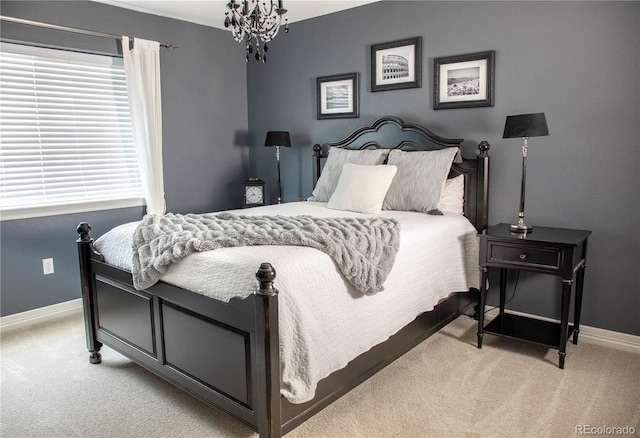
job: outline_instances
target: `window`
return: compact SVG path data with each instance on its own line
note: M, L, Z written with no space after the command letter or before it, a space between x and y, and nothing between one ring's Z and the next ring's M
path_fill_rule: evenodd
M2 43L0 53L0 204L2 219L10 219L133 206L145 204L133 137L122 58Z

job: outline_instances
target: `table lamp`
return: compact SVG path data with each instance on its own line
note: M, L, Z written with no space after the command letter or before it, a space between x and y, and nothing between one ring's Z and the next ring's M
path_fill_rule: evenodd
M277 201L279 205L281 202L282 191L281 186L280 158L280 147L290 147L291 145L289 132L285 131L268 131L265 142L265 147L275 147L276 149L277 168L278 176L278 188Z
M526 163L529 137L545 136L549 135L549 133L544 113L537 113L533 114L511 115L506 117L506 121L504 131L503 138L523 138L523 144L522 149L523 153L522 166L522 172L519 217L518 223L510 225L510 231L517 233L524 233L531 232L534 228L530 225L525 223L524 217L525 197Z

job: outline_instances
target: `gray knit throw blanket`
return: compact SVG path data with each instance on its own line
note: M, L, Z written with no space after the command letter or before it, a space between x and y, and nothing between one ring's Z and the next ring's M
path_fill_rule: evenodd
M155 284L168 269L171 264L195 252L212 250L225 247L264 245L288 245L307 246L323 251L332 257L345 277L355 288L368 295L383 290L383 284L393 265L400 243L400 225L396 220L382 217L366 218L320 218L308 216L255 216L221 213L217 214L186 214L146 215L136 229L133 238L133 258L132 269L134 286L138 289L144 289Z

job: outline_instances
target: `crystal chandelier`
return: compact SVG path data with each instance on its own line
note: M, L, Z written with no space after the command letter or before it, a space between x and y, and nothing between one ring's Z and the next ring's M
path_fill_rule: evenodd
M227 28L231 26L233 35L236 41L241 42L246 40L246 57L247 63L254 50L253 44L255 44L255 59L266 62L266 53L268 49L267 43L271 41L277 34L283 18L287 11L283 6L283 0L243 0L245 1L230 0L226 7L224 26ZM285 16L285 33L288 33L288 22Z

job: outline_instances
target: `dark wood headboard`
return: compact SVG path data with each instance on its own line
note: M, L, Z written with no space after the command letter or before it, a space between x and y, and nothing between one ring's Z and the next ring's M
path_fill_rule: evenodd
M315 183L319 177L322 169L321 160L327 156L330 147L336 147L353 150L368 149L398 149L406 151L426 151L443 149L449 147L460 147L464 139L453 139L440 137L421 125L406 123L398 117L386 116L375 121L372 125L359 128L343 140L314 145L315 169ZM489 142L483 141L478 145L479 153L476 158L468 159L463 157L461 162L453 164L448 178L464 174L465 182L465 191L464 214L480 233L488 226L488 214Z

